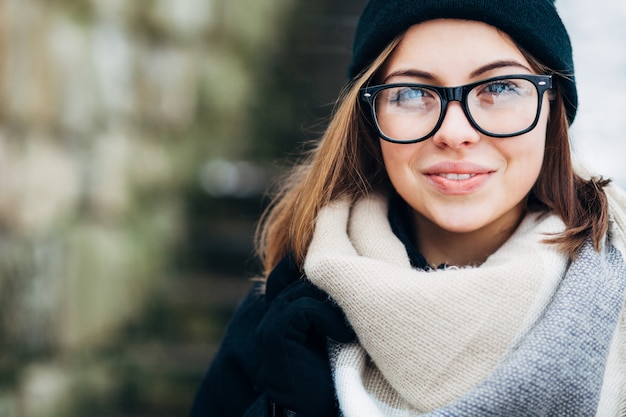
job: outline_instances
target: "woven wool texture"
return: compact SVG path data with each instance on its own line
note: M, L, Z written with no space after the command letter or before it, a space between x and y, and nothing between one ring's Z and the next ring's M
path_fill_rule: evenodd
M560 383L557 370L565 372L568 368L559 364L554 374L533 368L534 355L538 355L538 364L547 369L556 366L552 357L545 357L545 352L559 352L578 363L562 386L571 386L571 391L557 391L565 399L569 392L581 401L566 401L574 410L582 411L580 402L594 412L598 405L607 355L622 304L626 272L620 253L613 248L601 256L589 247L573 270L567 259L552 246L541 243L546 234L563 231L563 223L555 216L529 215L509 240L480 267L427 272L412 269L402 243L393 234L386 219L386 199L378 194L360 200L352 207L345 201L338 201L325 208L318 218L315 235L304 264L307 277L327 292L345 311L359 338L360 344L334 349L337 391L344 415L413 415L454 411L463 415L534 415L531 410L542 410L551 405L547 382ZM572 339L562 338L558 331L564 325L563 317L574 317L586 326L574 325L565 333L576 336ZM570 352L566 346L580 337L587 335L592 345ZM564 289L564 282L578 282L583 281L589 287ZM512 403L497 403L499 398L518 398ZM536 381L537 376L546 376L546 384ZM557 318L546 322L546 311ZM590 323L597 335L585 331ZM484 403L492 404L493 409L481 409ZM575 382L581 378L587 382L578 387ZM606 312L596 309L606 304ZM523 403L531 409L521 410Z

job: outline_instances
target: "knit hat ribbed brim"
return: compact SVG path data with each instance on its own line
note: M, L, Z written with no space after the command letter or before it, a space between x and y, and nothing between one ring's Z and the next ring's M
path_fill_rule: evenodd
M548 0L375 0L370 0L363 11L356 29L353 47L353 58L349 72L350 78L354 77L371 64L391 41L414 24L438 18L451 18L480 21L496 27L509 35L521 47L542 63L559 75L556 80L562 88L568 120L571 124L575 117L578 102L574 73L574 68L571 43L566 29L559 16L553 1Z

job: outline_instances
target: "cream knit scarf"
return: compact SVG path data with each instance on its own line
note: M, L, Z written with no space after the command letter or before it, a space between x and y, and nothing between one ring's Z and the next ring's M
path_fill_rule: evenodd
M565 227L556 216L528 215L510 239L480 267L442 270L431 272L412 269L404 245L393 233L387 219L387 198L373 193L351 205L346 201L335 201L321 211L304 266L307 277L326 292L341 306L358 336L359 344L335 345L331 353L336 389L342 413L345 417L404 416L431 415L436 416L595 415L600 403L609 402L604 408L617 413L620 389L609 386L622 381L616 328L623 303L626 271L621 254L611 245L598 255L589 244L572 265L554 246L541 243L548 233L558 233ZM604 372L606 362L616 364L614 372Z

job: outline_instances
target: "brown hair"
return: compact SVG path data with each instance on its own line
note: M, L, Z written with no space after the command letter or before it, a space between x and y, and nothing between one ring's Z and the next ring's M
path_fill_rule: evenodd
M564 104L564 95L560 93L559 81L572 76L568 74L557 73L538 61L521 47L520 50L534 71L540 74L553 74L554 85L551 94L551 102L549 119L547 127L544 159L539 176L528 197L527 202L528 209L532 211L550 211L560 216L566 226L566 230L560 234L546 239L547 243L557 244L563 252L574 258L586 239L590 237L596 250L599 250L609 225L608 201L603 188L611 182L600 177L585 179L574 171L570 147L569 126Z
M285 178L262 217L257 232L257 250L266 276L285 255L291 252L301 266L313 234L316 218L320 209L338 196L349 196L354 199L377 187L390 187L377 138L362 110L358 94L361 87L371 80L400 41L399 35L372 64L350 82L342 92L325 133L317 144ZM567 227L562 234L550 237L546 242L556 244L567 254L573 258L589 235L598 250L608 227L608 202L602 189L609 181L593 178L587 181L574 172L570 155L568 124L562 95L559 90L557 74L547 130L546 149L543 165L536 183L528 196L528 209L535 211L550 211L560 216ZM526 52L521 50L537 73L553 73Z

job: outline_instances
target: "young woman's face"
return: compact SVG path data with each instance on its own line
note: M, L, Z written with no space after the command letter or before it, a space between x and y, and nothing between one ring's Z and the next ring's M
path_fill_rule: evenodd
M420 225L426 230L456 233L468 233L477 232L498 233L515 228L524 213L525 198L538 177L543 162L549 104L545 93L540 119L536 127L528 133L510 138L493 138L480 133L470 124L459 102L450 102L441 127L434 135L425 141L409 144L391 143L381 139L382 154L388 176L399 195L414 209L419 233ZM411 27L381 70L381 84L408 82L450 87L464 85L496 76L533 73L526 59L508 36L487 24L471 21L444 19L427 22Z

